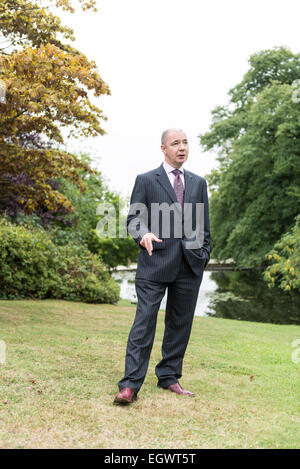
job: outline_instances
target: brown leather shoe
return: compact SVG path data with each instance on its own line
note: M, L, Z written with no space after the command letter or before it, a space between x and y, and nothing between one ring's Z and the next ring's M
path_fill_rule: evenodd
M177 393L175 394L187 395L193 397L195 396L195 394L187 390L183 389L179 383L175 383L167 387L170 391Z
M113 402L115 404L129 404L133 402L137 399L137 396L135 392L129 387L124 387L126 388L122 388L121 390L116 396Z

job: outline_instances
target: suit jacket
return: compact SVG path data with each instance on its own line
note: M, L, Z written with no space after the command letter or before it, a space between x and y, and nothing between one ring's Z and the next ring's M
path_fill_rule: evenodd
M210 257L210 241L209 208L206 179L184 169L185 182L184 203L188 203L192 211L191 217L194 228L199 222L196 211L196 203L202 204L204 215L204 228L202 232L203 245L191 245L190 240L196 238L188 238L185 233L184 226L184 219L186 212L182 212L173 188L162 164L158 168L137 176L130 201L130 207L127 219L127 229L140 248L136 278L143 278L159 282L170 282L175 280L183 254L195 275L200 276L208 262ZM163 224L163 217L157 210L161 204L175 208L171 213L171 220L180 220L183 232L178 234L175 222L170 224L170 232L164 237ZM141 238L148 232L152 232L161 239L162 243L153 242L152 257L148 254L147 250L140 245Z

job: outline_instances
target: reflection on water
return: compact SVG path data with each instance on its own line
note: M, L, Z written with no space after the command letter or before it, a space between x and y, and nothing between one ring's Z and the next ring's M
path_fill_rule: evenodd
M281 324L300 324L300 293L294 293L284 292L278 288L268 288L262 277L263 273L260 271L248 271L240 272L236 271L234 272L211 272L211 278L216 284L216 289L209 306L210 311L207 315L218 317Z
M269 289L266 284L262 279L262 272L258 271L225 271L213 272L205 271L201 285L195 312L196 316L210 316L234 319L283 324L300 324L300 294L296 293L284 292L276 288ZM120 294L121 298L136 301L136 296L134 283L135 271L118 271L113 274L114 279L120 284L121 290ZM161 308L165 310L166 300L166 294L161 304Z

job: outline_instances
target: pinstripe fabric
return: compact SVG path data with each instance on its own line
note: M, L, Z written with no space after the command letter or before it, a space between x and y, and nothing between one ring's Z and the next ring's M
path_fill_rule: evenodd
M138 302L134 322L130 331L127 344L124 376L118 383L120 389L129 386L137 393L142 385L146 375L155 334L157 315L161 301L168 288L168 296L165 317L165 329L162 347L162 358L155 368L159 386L166 387L178 381L182 374L183 359L190 336L195 308L204 268L209 260L210 240L207 189L206 180L185 170L185 185L184 202L203 202L205 207L204 218L204 243L201 249L186 249L184 235L180 238L175 238L171 228L170 238L163 238L157 233L163 243L153 243L152 257L141 247L138 262L135 284ZM151 203L166 203L171 204L177 202L174 190L162 165L158 168L137 177L133 191L130 204L143 203L148 207L148 219L130 212L127 219L128 229L130 233L130 222L139 218L141 231L139 235L134 238L138 244L145 233L152 231L151 226Z
M171 226L170 238L162 237L162 227L160 223L159 233L155 233L164 241L161 243L153 243L153 252L150 258L145 248L141 247L139 255L136 277L157 281L171 281L175 280L179 268L179 264L178 260L183 253L192 270L196 275L200 275L207 264L209 260L210 252L210 240L209 209L207 191L207 187L205 179L186 170L184 171L185 180L184 202L196 204L197 202L204 203L204 242L202 248L198 249L186 249L186 240L184 236L180 239L174 237L174 227ZM138 176L137 176L131 198L130 205L138 203L143 203L148 209L148 213L147 222L145 223L142 217L130 211L127 220L128 231L139 245L142 236L148 232L153 232L151 225L152 203L165 203L169 205L177 203L177 199L174 190L162 165L158 168ZM130 223L137 220L140 221L141 234L137 237L131 232ZM196 225L195 214L193 220L193 224Z

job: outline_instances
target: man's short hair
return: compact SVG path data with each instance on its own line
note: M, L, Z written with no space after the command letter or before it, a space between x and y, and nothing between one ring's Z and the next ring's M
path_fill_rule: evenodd
M173 131L179 131L185 133L182 129L178 128L169 128L171 129L167 129L162 133L161 140L161 144L165 145L168 134Z

